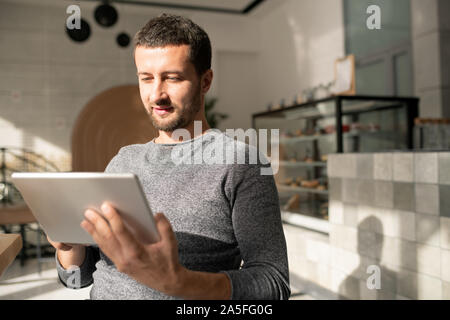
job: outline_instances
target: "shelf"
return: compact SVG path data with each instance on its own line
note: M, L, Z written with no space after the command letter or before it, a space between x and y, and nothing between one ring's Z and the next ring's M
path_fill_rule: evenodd
M295 187L278 184L276 184L278 191L293 192L306 192L320 194L324 195L328 195L329 194L328 190L319 190L311 188L299 187Z
M332 137L336 137L336 133L332 133L328 134L325 134L309 136L287 137L280 137L280 143L292 143L308 141L313 141ZM391 139L393 135L398 133L394 131L362 131L360 132L347 132L343 133L343 138L349 138L359 136L379 136L386 139Z
M330 230L330 223L326 220L309 216L299 213L295 213L283 210L281 210L281 217L284 222L301 227L302 227L317 231L324 233L329 234Z
M327 162L321 162L315 161L317 162L311 162L299 161L297 162L285 161L281 160L283 161L273 162L280 166L287 167L325 167L327 166Z
M320 139L333 137L337 136L333 133L334 134L328 134L316 135L308 136L288 137L280 137L280 143L293 143L307 141L314 141Z

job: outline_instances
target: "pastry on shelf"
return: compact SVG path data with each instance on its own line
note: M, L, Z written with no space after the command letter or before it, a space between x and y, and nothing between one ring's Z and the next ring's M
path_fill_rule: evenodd
M283 209L289 211L287 210L297 209L299 208L300 202L300 195L298 194L296 194L292 196L283 207Z
M298 187L301 185L297 182L296 181L292 182L289 186L294 187Z
M295 131L295 135L298 136L302 136L303 134L302 130L300 129L299 129Z
M304 181L304 178L300 176L296 178L295 180L300 186L301 184L301 182Z
M286 178L283 182L283 184L288 185L289 185L294 182L294 179L292 178Z
M328 158L328 155L322 155L321 157L321 161L326 162L327 162Z
M309 158L305 158L304 161L304 162L309 163L310 163L314 162L313 158L307 157Z
M302 181L301 186L307 188L315 188L319 185L319 181L317 180L312 180L308 181Z
M324 185L319 185L315 188L318 190L323 191L327 190L327 187Z
M297 159L296 158L293 158L289 159L289 162L297 162Z

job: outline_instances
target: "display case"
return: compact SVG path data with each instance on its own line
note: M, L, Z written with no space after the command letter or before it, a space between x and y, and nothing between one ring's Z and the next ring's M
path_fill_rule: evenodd
M258 129L279 129L279 147L277 156L270 154L272 148L267 146L267 155L276 171L275 178L279 194L282 215L284 220L324 232L328 231L328 202L327 155L333 153L376 152L413 149L413 130L414 120L418 114L418 99L412 98L357 96L334 96L328 98L259 113L253 115L253 128Z

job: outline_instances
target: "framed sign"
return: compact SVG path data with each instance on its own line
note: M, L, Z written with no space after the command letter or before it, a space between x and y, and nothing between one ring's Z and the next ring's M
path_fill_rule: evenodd
M345 57L335 60L335 80L333 90L333 94L338 95L338 94L343 95L352 95L356 94L355 75L355 59L354 55L349 55Z

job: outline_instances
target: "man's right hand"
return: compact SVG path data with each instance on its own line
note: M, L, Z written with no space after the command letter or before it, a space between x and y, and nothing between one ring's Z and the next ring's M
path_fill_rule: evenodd
M81 244L72 244L57 242L52 241L48 235L47 239L52 246L57 250L57 257L61 265L65 270L72 266L81 266L85 259L86 251L86 246Z

